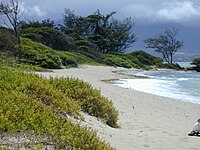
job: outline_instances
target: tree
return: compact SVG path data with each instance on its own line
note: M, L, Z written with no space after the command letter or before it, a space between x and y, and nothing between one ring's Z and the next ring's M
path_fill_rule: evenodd
M178 49L182 48L183 44L183 41L177 40L176 37L178 33L178 29L174 28L169 29L169 28L165 30L164 33L159 34L157 37L153 38L149 38L144 41L146 44L147 42L147 48L150 48L155 49L156 52L161 53L163 57L167 63L173 63L173 57L175 53L176 53Z
M120 52L120 53L125 51L128 48L134 43L136 42L136 36L133 32L132 30L134 25L133 20L132 22L131 18L127 18L121 21L115 19L111 22L112 34L112 39L114 40L112 46L113 46L111 50L111 51Z
M20 22L21 28L22 29L26 29L31 27L36 28L45 27L54 28L55 24L54 25L54 21L52 21L49 19L44 19L46 20L38 21L31 21L25 22L27 21L22 21Z
M76 19L77 16L73 13L75 12L69 9L65 9L64 11L65 11L63 18L64 16L64 26L68 28L74 28L75 27Z
M127 18L121 21L121 20L114 19L113 16L117 12L112 12L108 14L104 15L101 14L99 10L98 10L93 14L88 16L87 19L93 24L93 28L94 32L93 33L90 37L91 40L100 47L103 52L103 53L116 52L120 52L118 53L124 52L124 50L132 45L136 40L136 36L132 31L134 24L131 18Z
M14 32L15 36L16 37L19 48L19 59L21 59L21 54L22 56L21 52L20 43L21 43L20 36L20 21L22 16L20 12L20 8L18 0L10 0L10 3L9 4L4 2L1 2L0 5L0 15L4 15L7 18L8 22L7 24L7 22L3 17L2 20L4 24L5 25L12 28Z
M68 38L65 34L58 30L54 28L46 26L42 27L31 27L24 29L22 29L21 34L22 37L25 37L37 42L41 43L47 46L53 48L51 49L62 50L68 50L69 43L69 39Z
M110 52L113 46L112 42L115 40L113 40L112 27L111 20L114 14L116 14L116 12L112 12L106 15L105 16L101 14L99 10L98 9L95 13L88 16L87 15L87 19L90 25L89 26L90 31L91 29L91 33L88 38L91 42L96 44L100 48L103 53L107 53Z
M116 12L112 12L105 15L102 15L99 10L98 10L92 14L87 16L87 17L76 16L73 11L67 9L65 10L64 19L64 26L61 27L61 30L65 32L68 36L72 36L77 39L74 40L87 40L97 45L103 53L116 52L124 52L125 49L131 46L131 44L135 42L136 41L136 37L134 33L132 31L134 24L130 18L120 21L116 19L113 18L113 15L117 13Z

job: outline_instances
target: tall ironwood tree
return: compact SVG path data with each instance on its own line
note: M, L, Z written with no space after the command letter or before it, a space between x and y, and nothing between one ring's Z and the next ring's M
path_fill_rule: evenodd
M130 17L121 21L113 18L113 15L117 13L116 12L112 12L108 14L104 15L101 14L99 10L98 10L94 13L86 17L76 16L73 11L67 10L65 10L64 19L64 25L61 29L68 35L72 35L76 37L78 39L82 39L87 40L97 45L103 53L118 52L124 52L126 48L130 47L136 40L136 36L132 31L134 24Z
M175 53L176 53L178 49L182 48L183 45L183 41L177 40L176 36L177 36L179 30L177 28L173 28L169 29L169 28L165 30L164 33L159 34L157 37L153 38L149 38L144 41L146 44L147 42L147 48L150 48L155 49L156 52L161 53L164 59L167 63L173 63L173 57Z

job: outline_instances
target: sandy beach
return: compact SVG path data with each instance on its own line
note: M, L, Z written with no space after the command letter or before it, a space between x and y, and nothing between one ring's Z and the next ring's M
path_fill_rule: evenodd
M90 83L95 88L101 91L102 95L109 98L119 112L119 122L120 128L112 128L102 123L95 118L84 114L86 120L81 123L97 131L98 136L110 144L110 145L118 150L200 150L200 137L190 137L186 134L190 132L193 125L200 116L200 105L191 103L184 102L167 98L149 94L131 90L115 86L104 80L127 78L124 75L115 73L116 71L127 70L122 68L99 66L91 66L85 65L76 68L57 70L53 70L53 72L45 72L37 73L47 77L51 76L54 77L74 77Z

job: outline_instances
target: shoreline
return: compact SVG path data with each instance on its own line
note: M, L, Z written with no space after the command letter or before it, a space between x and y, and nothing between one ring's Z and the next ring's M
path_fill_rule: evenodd
M108 80L111 84L128 89L151 94L163 97L185 102L189 102L195 104L200 104L199 97L200 99L200 97L188 89L180 89L178 90L183 92L184 93L176 92L177 87L175 90L174 85L175 87L180 84L182 84L179 82L191 80L191 76L187 77L185 73L190 73L192 72L178 71L166 70L151 70L147 71L143 70L138 70L132 69L134 70L126 71L116 71L113 73L117 73L125 76L123 77L126 77L122 79L118 79ZM147 72L150 72L154 74L153 72L160 73L162 74L164 72L168 74L169 73L179 73L178 78L175 78L170 76L165 78L162 75L162 77L155 75L149 76ZM173 82L173 85L169 84L169 82ZM187 83L188 87L189 86L191 84ZM171 80L167 79L169 78L173 78ZM131 72L136 72L132 74ZM189 90L188 94L186 92ZM198 76L200 77L200 73Z
M121 74L115 73L118 71L128 71L128 69L103 66L90 66L86 65L79 68L75 68L58 70L53 70L53 72L44 72L36 73L42 75L45 77L71 77L78 78L86 82L88 82L95 88L101 91L102 95L110 99L115 107L119 112L119 122L120 128L112 128L100 122L94 117L84 114L85 120L83 124L94 130L96 130L99 137L109 143L118 150L129 150L136 149L141 150L145 149L152 150L168 149L179 150L198 149L200 146L199 137L188 137L187 135L191 130L192 126L200 116L200 105L188 102L184 102L168 98L132 90L127 89L110 84L105 80L127 78Z

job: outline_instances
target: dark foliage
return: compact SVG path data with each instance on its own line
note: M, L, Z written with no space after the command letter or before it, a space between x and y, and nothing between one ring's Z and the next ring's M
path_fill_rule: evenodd
M158 64L158 67L161 68L171 69L178 70L183 70L183 69L179 64L175 63L167 63L163 64Z
M64 26L61 26L61 30L65 32L65 34L71 37L72 37L76 40L87 40L94 44L96 44L100 49L103 53L108 53L113 51L116 52L122 52L127 48L131 46L131 44L135 42L136 38L135 34L132 31L133 25L134 25L131 19L130 18L124 19L126 20L121 21L114 19L113 20L113 15L117 12L112 12L106 15L102 15L98 9L94 14L89 15L86 17L76 16L73 11L67 9L65 10L64 19Z
M31 27L35 28L48 27L53 28L55 26L54 21L50 21L49 19L45 20L40 21L42 22L38 21L31 21L27 22L23 21L21 23L21 29L26 29Z
M167 63L173 63L173 57L174 55L177 51L179 49L183 46L183 42L176 39L176 37L178 33L178 29L173 28L171 29L166 29L164 32L164 33L159 34L157 37L153 38L149 38L144 41L146 44L147 42L147 48L150 48L155 49L156 52L161 53L161 54Z
M52 69L57 69L61 68L61 59L57 56L53 50L39 43L34 42L28 39L23 39L22 42L23 57L23 61L24 63L28 63L33 65L37 65L41 67Z
M153 65L162 64L163 60L161 58L157 57L155 57L151 55L150 54L140 50L141 51L135 51L128 54L127 55L129 58L130 59L134 62L134 58L135 60L137 57L137 61L134 63L140 62L140 64L145 65L149 65L149 66Z
M70 46L68 37L65 34L58 30L47 26L43 27L30 27L22 30L22 36L28 38L32 39L34 41L39 42L45 45L54 49L61 50L69 50Z
M192 64L195 65L197 66L193 68L195 69L195 70L199 72L200 72L200 58L195 58L192 60Z
M15 36L13 31L11 29L3 28L5 27L0 27L0 51L4 51L4 50L8 51L12 51L12 53L15 49L15 46L17 42L17 40Z
M163 60L161 58L155 57L143 51L136 51L126 54L116 54L118 53L108 54L104 55L104 62L109 65L114 66L118 66L128 68L137 68L150 69L152 65L153 66L158 66L162 64Z

